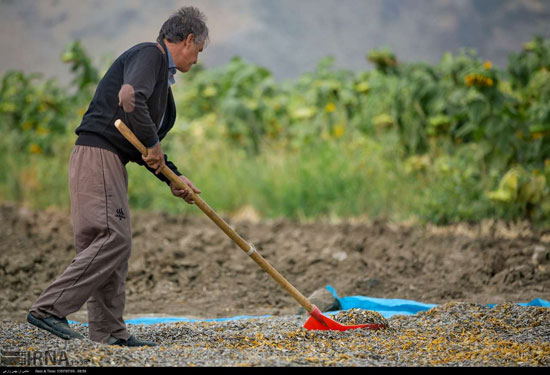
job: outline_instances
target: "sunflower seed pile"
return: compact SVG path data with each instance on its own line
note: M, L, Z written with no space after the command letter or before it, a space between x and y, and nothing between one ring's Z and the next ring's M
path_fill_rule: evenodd
M65 341L26 323L3 320L0 324L1 365L6 366L119 366L123 367L136 366L168 367L173 366L227 367L246 366L298 367L303 366L423 366L513 366L550 367L550 309L541 307L526 307L509 304L498 305L493 308L470 303L448 303L414 315L396 315L388 319L389 328L380 330L358 329L343 331L310 331L302 328L306 318L299 316L279 316L212 322L206 321L143 325L129 325L129 331L138 338L157 342L160 346L135 348L108 346L84 339ZM87 337L87 326L77 324L72 327ZM356 318L355 322L364 322Z
M387 327L389 326L388 320L379 313L375 311L368 310L364 309L354 308L349 310L341 311L334 315L334 320L341 324L346 325L376 324L383 325Z

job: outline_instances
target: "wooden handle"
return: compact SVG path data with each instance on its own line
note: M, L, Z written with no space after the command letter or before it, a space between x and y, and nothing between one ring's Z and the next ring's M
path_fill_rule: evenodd
M178 187L191 192L192 198L197 206L227 235L248 255L277 282L294 297L296 301L310 313L314 311L315 306L291 284L268 262L257 252L253 245L247 242L237 233L198 195L188 186L169 168L166 165L160 172ZM127 126L120 120L115 120L115 126L121 133L143 156L147 156L147 149Z

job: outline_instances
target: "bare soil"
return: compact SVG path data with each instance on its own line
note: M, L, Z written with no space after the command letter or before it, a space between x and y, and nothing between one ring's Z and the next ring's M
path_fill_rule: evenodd
M227 222L246 240L253 243L261 254L302 293L307 296L328 284L333 286L341 296L360 295L383 298L400 298L438 304L454 301L482 303L528 302L535 298L550 299L550 230L536 229L526 223L512 224L490 221L477 224L459 224L441 227L379 221L353 220L338 222L321 221L309 223L298 223L286 220L251 220L226 217ZM132 214L133 246L126 286L127 294L125 317L156 315L214 318L242 315L264 315L295 314L300 306L213 223L206 216L172 215L150 212L136 212ZM24 322L29 308L45 287L64 271L75 255L72 227L69 212L57 210L34 211L18 205L3 203L0 207L0 318ZM68 318L86 322L86 305Z

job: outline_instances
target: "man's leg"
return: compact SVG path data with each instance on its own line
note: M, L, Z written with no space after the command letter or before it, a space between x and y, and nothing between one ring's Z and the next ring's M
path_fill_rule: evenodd
M123 264L127 263L131 250L131 232L127 196L127 175L126 170L116 154L106 150L84 146L75 146L71 158L69 173L69 180L71 195L71 211L75 236L75 244L77 255L59 278L46 288L30 310L34 316L42 319L52 315L61 318L79 310L82 306ZM122 311L124 302L122 299Z
M101 342L106 342L110 336L120 339L126 340L130 337L123 319L123 314L125 303L125 281L128 269L128 264L126 261L116 269L106 283L93 293L87 303L88 311L88 318L89 336L92 341Z

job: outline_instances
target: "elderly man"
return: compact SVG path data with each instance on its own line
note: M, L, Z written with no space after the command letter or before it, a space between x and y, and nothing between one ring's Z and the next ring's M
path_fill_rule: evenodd
M83 338L69 327L66 316L77 311L87 302L89 335L91 340L112 345L137 346L157 344L139 340L129 333L123 318L125 302L125 282L131 250L131 229L127 194L128 188L128 176L124 165L131 161L143 165L169 185L173 194L192 205L191 194L176 187L159 172L166 165L198 194L199 190L168 160L159 143L174 125L176 114L174 100L170 86L175 82L174 75L177 71L188 73L208 39L208 31L203 13L193 7L183 7L171 16L162 26L156 43L141 43L131 48L118 57L100 82L89 107L76 131L78 137L70 158L69 179L72 217L77 255L63 273L45 289L29 310L27 321L64 339ZM114 127L115 119L122 119L148 149L148 157L143 157Z

